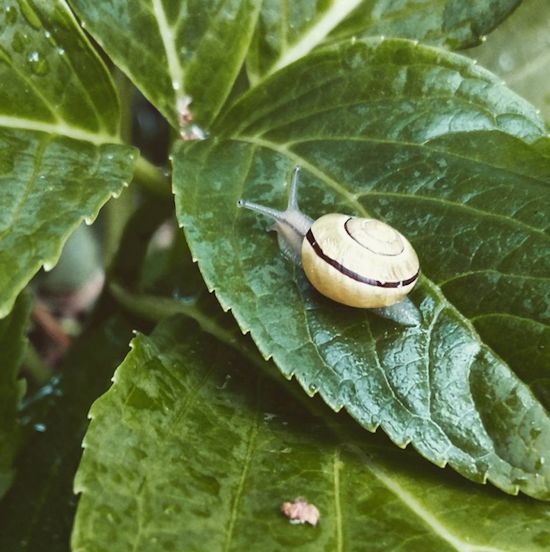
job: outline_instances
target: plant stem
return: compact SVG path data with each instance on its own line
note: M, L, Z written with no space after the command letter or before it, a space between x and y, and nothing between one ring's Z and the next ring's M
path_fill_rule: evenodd
M51 378L52 372L48 365L43 361L33 346L30 343L26 349L23 364L24 367L36 385L41 386L43 385Z
M105 222L103 244L103 259L105 267L110 267L118 249L121 237L123 233L125 225L131 216L135 208L135 191L132 189L124 189L121 195L116 199L109 201L105 208Z
M265 365L265 361L253 346L247 346L240 337L237 326L233 332L217 321L215 317L202 311L196 302L187 303L173 299L145 294L136 294L126 290L121 286L113 282L109 287L110 291L118 302L132 313L153 322L157 322L164 318L176 314L182 314L196 321L203 331L210 334L223 343L233 348L241 354L248 360L256 365Z
M171 195L170 182L168 176L163 172L161 168L157 167L142 156L140 156L137 161L136 160L134 178L136 182L149 192L157 196L164 197L168 197Z

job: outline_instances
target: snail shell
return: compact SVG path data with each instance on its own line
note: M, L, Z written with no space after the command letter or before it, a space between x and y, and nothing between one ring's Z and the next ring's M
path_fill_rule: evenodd
M417 255L408 240L392 227L378 220L353 217L341 214L327 214L316 220L306 234L301 251L302 265L307 278L316 289L324 295L340 303L354 307L371 308L390 306L402 300L414 287L419 275L419 263Z
M333 300L352 307L380 309L379 315L394 319L406 325L419 324L419 315L415 306L410 301L408 306L403 300L413 288L419 277L419 261L414 249L407 239L394 228L376 219L362 218L335 213L325 215L314 221L299 210L297 202L297 186L299 167L294 168L288 205L286 211L280 211L243 200L238 201L238 205L266 215L276 220L273 229L277 231L280 245L283 252L301 264L309 281L319 292Z

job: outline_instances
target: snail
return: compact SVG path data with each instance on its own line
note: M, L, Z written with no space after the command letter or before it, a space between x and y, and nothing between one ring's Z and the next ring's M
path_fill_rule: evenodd
M409 241L394 228L376 219L362 218L336 213L326 214L314 221L299 210L297 192L300 167L296 165L292 174L288 204L284 212L241 199L237 205L273 218L275 222L271 228L277 232L279 245L284 254L301 265L308 280L321 294L337 302L348 306L371 309L377 314L406 326L415 326L421 323L420 311L406 296L413 288L419 277L419 263L417 255Z

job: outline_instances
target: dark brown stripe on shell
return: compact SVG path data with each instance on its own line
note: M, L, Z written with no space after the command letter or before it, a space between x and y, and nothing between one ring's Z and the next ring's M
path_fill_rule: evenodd
M419 275L419 271L413 276L405 280L395 282L383 282L362 276L350 270L325 254L316 240L310 228L306 235L306 238L318 256L341 273L359 282L378 287L387 288L397 288L409 285L417 279Z

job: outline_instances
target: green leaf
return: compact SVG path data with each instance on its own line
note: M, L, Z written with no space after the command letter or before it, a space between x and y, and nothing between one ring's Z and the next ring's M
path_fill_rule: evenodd
M19 404L21 392L21 380L18 380L18 372L26 345L25 336L30 308L30 297L23 294L16 303L10 316L0 321L0 498L2 497L11 483L13 476L13 462L19 441L19 426L17 418L17 409Z
M19 292L42 265L47 269L55 265L65 241L82 220L93 221L102 205L110 198L119 194L132 175L134 152L132 148L118 144L119 109L115 90L107 70L79 28L66 4L61 0L46 2L20 1L16 3L10 2L0 7L0 157L0 317L7 315Z
M300 58L320 44L325 44L335 40L379 36L410 38L454 49L464 48L477 43L519 4L521 0L484 0L473 2L465 2L461 0L425 0L380 2L375 0L333 0L321 2L283 2L279 0L264 0L257 29L247 61L247 68L252 81L273 73Z
M493 71L504 79L510 87L542 110L545 120L550 121L550 85L546 77L550 69L550 53L548 41L548 29L550 25L550 5L544 0L529 0L523 2L516 12L492 33L484 44L468 52L473 58L478 59L479 63Z
M188 97L193 99L192 111L194 119L204 126L208 126L222 106L242 65L255 26L260 4L259 0L132 0L128 2L83 0L70 0L86 26L106 52L176 129L180 123L180 113Z
M0 90L0 125L6 127L39 130L96 143L118 141L119 108L112 82L103 64L76 23L65 1L38 2L34 0L19 0L4 3L0 11L0 77L3 85Z
M510 343L517 343L520 331L532 339L536 329L548 327L548 240L550 160L544 125L533 109L492 76L463 57L400 40L368 41L320 50L273 76L240 100L217 127L217 139L178 146L174 156L174 180L178 216L206 282L225 309L231 308L243 331L249 331L265 358L272 357L285 376L294 376L309 394L319 393L335 411L343 407L367 429L382 428L401 448L410 443L424 456L440 466L448 463L464 476L482 482L488 480L508 493L522 492L550 500L550 473L544 460L550 445L550 420L546 411L512 370L519 358L522 375L548 373L542 356L507 358ZM330 211L374 216L393 225L407 235L418 251L424 276L411 297L424 316L422 326L403 329L364 311L340 306L319 296L295 267L282 257L273 238L263 233L270 223L236 207L239 197L280 208L286 203L285 179L294 164L302 165L301 208L313 218ZM498 322L498 335L486 322Z
M21 414L25 427L25 439L17 458L17 471L13 486L0 504L0 550L23 552L66 552L69 548L69 542L76 506L76 499L72 489L73 479L82 453L81 444L88 422L87 414L92 402L108 388L114 370L127 352L133 324L122 316L112 316L101 321L99 326L84 333L75 344L59 368L60 375L55 377L35 395L26 401Z
M490 489L477 487L449 473L444 474L407 452L398 452L381 436L365 436L349 418L319 408L315 401L293 399L290 384L283 386L262 374L269 365L253 365L219 342L214 342L181 317L163 322L150 337L140 335L132 341L132 351L117 370L112 388L93 405L83 458L74 485L81 494L72 540L74 552L145 550L247 550L278 551L284 549L317 550L382 551L400 549L429 551L458 550L546 550L550 539L547 522L550 506L530 500L506 497ZM279 512L280 505L301 495L318 507L321 515L318 526L292 526Z

